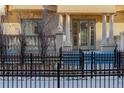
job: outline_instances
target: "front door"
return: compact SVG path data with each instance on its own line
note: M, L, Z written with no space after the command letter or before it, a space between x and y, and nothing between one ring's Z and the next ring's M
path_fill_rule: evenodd
M87 49L89 46L89 30L88 21L87 20L85 21L80 21L80 47L84 49Z
M73 29L72 35L73 33L72 37L73 35L73 43L72 41L73 45L73 48L78 48L79 46L79 30L80 32L79 27L79 22L77 21L73 21L73 27L72 25Z
M73 21L73 47L75 48L90 49L95 49L95 22L96 24L95 20L79 20L77 21Z

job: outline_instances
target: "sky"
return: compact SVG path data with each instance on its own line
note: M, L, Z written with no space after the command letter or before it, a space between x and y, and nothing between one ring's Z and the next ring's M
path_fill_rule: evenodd
M41 5L39 4L44 5L124 5L124 0L0 0L0 4L3 5L7 5L5 4L10 5Z

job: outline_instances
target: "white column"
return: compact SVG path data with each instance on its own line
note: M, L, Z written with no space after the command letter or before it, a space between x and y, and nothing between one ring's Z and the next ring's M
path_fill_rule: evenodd
M120 34L118 32L117 36L116 45L117 43L117 48L120 49Z
M66 33L66 42L65 46L71 46L70 33L70 15L68 14L66 14L66 29L65 27Z
M104 13L102 16L102 38L101 45L102 47L106 46L106 15Z
M58 32L56 34L56 52L59 52L59 49L62 47L63 43L63 17L60 13L59 15L59 19L58 23L59 21L58 26Z
M124 32L123 30L120 34L120 49L124 49Z
M2 15L5 15L5 5L0 5L0 21L1 31L3 30L3 26L1 25L3 25L1 21L2 19ZM3 33L4 32L2 32L2 33Z
M4 34L5 32L2 31L4 30L3 27L2 16L1 14L0 17L0 34Z
M109 25L110 23L109 36L109 44L110 46L114 46L114 42L113 33L113 29L114 19L114 15L112 15L114 14L110 15L110 18L109 23L110 21Z
M59 32L63 32L63 17L60 13L59 16L58 30Z
M1 27L1 23L2 25L1 20L1 14L0 17L0 34L2 29Z

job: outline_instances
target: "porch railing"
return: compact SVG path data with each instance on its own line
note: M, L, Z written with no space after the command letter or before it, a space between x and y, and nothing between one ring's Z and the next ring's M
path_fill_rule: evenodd
M19 40L21 37L21 35L3 35L3 40L5 44L6 48L7 51L10 52L14 53L15 50L16 52L19 51L20 47L20 40ZM39 36L37 35L27 35L25 36L26 44L26 51L30 53L31 51L34 52L38 52L39 50ZM55 50L55 37L56 36L52 35L48 38L50 38L51 45L50 43L49 49L53 50L54 52Z

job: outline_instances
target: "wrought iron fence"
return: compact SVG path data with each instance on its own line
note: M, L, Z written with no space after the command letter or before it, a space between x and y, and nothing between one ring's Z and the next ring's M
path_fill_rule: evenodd
M3 88L120 88L124 87L124 81L123 83L124 77L123 78L124 72L124 61L123 63L124 57L124 52L115 49L114 51L83 51L80 49L75 49L77 50L70 49L66 50L61 48L59 54L53 54L43 56L39 54L26 54L23 58L24 63L23 61L22 63L22 56L18 55L0 55L0 87Z

